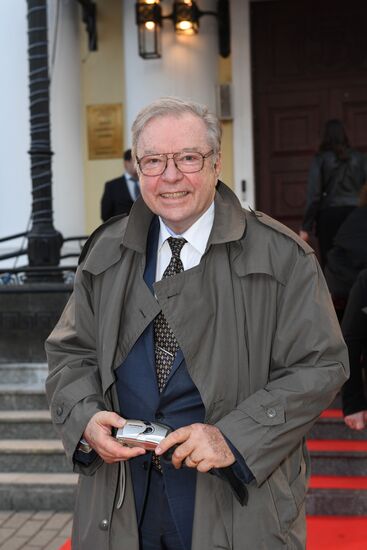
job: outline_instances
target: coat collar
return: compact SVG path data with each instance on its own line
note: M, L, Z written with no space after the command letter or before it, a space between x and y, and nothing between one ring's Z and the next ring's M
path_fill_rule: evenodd
M94 275L98 275L120 260L124 247L132 251L145 254L150 226L155 215L147 206L140 196L135 202L128 217L118 216L109 220L98 228L87 241L80 258L82 269ZM243 236L246 228L246 214L236 196L225 184L219 181L217 187L215 197L215 213L213 227L208 240L207 249L213 244L217 244L240 240Z
M209 238L208 245L224 243L238 240L243 236L246 226L246 216L235 194L222 182L218 181L215 197L215 214L213 227ZM146 242L149 229L154 214L146 205L140 196L134 204L130 214L125 233L122 242L125 247L129 248L141 253L145 253L146 247Z

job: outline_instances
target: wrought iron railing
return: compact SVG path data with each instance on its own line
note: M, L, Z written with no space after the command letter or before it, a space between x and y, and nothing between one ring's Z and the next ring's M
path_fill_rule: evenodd
M21 285L28 280L30 275L42 272L46 278L48 273L53 275L59 273L66 285L72 278L77 267L77 263L74 265L56 265L30 266L28 263L20 266L7 267L0 267L0 285L4 291L4 285ZM82 249L84 243L89 236L84 235L67 237L63 239L63 245L68 242L79 242L80 250L75 252L68 252L60 255L60 259L74 258L78 258ZM0 261L15 259L28 254L28 247L23 247L11 252L0 254ZM0 243L5 242L19 238L28 238L28 232L23 233L19 233L5 237L0 238Z

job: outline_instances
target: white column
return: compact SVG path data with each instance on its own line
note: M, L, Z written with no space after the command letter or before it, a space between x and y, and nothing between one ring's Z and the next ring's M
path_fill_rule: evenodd
M49 33L50 87L51 141L51 147L54 154L52 158L54 227L66 237L85 234L85 213L81 113L80 47L79 38L81 11L77 2L54 0L48 0ZM66 244L63 249L64 254L78 245ZM68 260L63 263L75 263L75 260Z
M235 191L244 205L255 207L254 156L253 131L252 104L251 71L250 44L250 0L231 0L231 36L233 99L233 124L234 164ZM246 181L246 193L242 193L242 181Z

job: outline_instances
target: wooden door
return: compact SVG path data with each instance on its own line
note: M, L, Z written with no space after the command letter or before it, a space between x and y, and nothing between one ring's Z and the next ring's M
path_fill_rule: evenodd
M305 205L307 177L311 158L318 148L325 122L331 118L340 118L345 125L352 146L367 152L367 37L363 21L367 21L367 0L325 0L314 2L310 0L279 0L268 2L255 2L251 4L251 16L255 158L257 207L298 232Z

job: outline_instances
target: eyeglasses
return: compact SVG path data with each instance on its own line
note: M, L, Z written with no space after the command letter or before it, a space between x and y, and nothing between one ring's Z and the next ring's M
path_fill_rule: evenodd
M140 158L136 157L136 160L143 175L150 176L157 176L163 174L167 167L168 160L172 159L177 169L183 173L193 173L201 171L204 165L205 159L213 155L214 151L212 150L204 155L198 152L181 152L162 154L157 154L147 155Z

